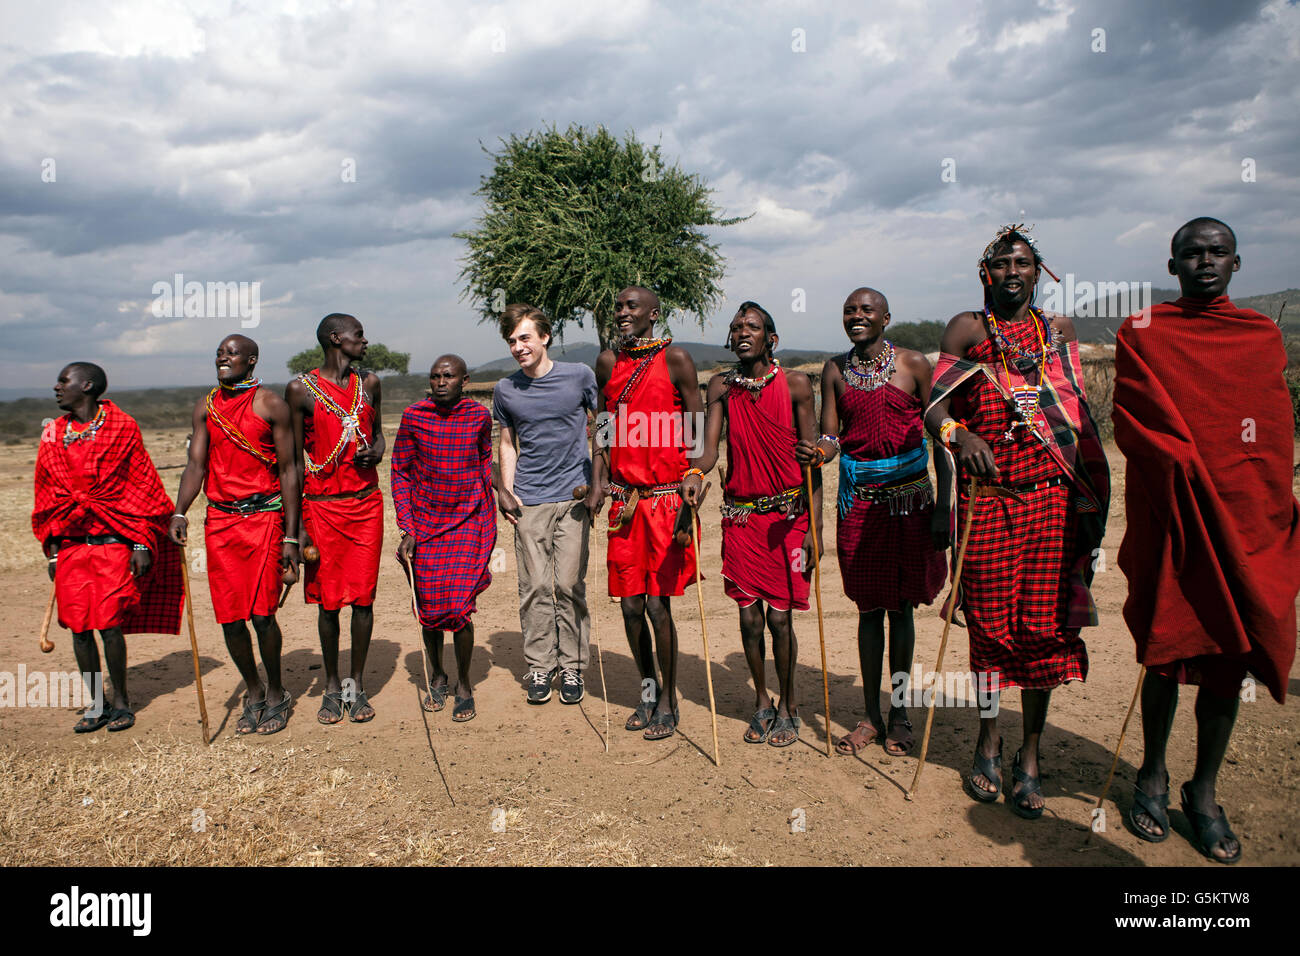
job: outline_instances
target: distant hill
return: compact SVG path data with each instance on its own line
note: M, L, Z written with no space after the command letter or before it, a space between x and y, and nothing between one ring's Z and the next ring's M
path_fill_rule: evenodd
M1094 299L1076 312L1089 315L1075 314L1073 321L1080 340L1087 342L1114 342L1114 334L1128 314L1146 303L1124 303L1121 296L1112 295L1103 300ZM1232 299L1235 305L1256 310L1276 320L1280 309L1286 304L1282 317L1282 327L1287 332L1300 333L1300 289L1290 289L1279 292ZM1174 301L1181 296L1179 289L1151 288L1151 304Z

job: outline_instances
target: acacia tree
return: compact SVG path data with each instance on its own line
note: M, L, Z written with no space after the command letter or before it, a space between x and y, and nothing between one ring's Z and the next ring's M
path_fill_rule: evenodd
M377 373L391 371L404 375L408 373L410 353L394 352L381 343L368 344L365 359L356 367ZM323 349L319 345L299 353L290 358L287 363L289 371L295 375L303 373L320 366L324 360Z
M567 323L593 320L602 348L612 341L613 304L618 292L629 285L643 285L660 296L664 329L673 312L692 316L702 328L707 315L721 303L724 260L703 230L707 227L732 225L748 217L721 218L702 179L663 162L658 146L646 147L631 133L621 142L600 125L593 131L573 125L562 133L553 128L503 140L500 152L484 151L494 158L493 173L483 178L476 194L484 198L485 209L473 231L455 233L470 247L459 277L467 282L461 297L472 300L485 322L495 320L508 302L524 301L543 309L560 335Z

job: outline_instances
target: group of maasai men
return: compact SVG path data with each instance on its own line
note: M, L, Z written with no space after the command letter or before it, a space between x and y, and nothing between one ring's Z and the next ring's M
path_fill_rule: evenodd
M1041 737L1053 688L1088 676L1081 628L1098 622L1090 588L1110 503L1109 470L1086 399L1077 336L1069 319L1034 307L1043 258L1023 226L999 230L977 262L984 302L948 322L937 366L884 337L892 316L883 293L860 287L846 298L841 319L852 348L824 364L819 423L811 378L780 367L774 318L756 302L742 302L727 330L735 365L711 377L702 400L691 355L653 332L661 320L658 296L640 285L622 290L614 306L616 343L590 367L551 360L552 324L538 308L514 303L501 314L501 333L520 369L495 385L491 411L465 395L466 362L451 354L433 362L429 397L405 409L394 443L390 479L400 538L397 557L411 581L431 672L422 706L463 721L476 716L469 674L476 597L488 587L498 511L514 529L527 702L583 699L591 629L585 589L591 524L607 503L607 593L617 599L642 690L625 727L655 741L677 729L677 635L670 604L698 574L699 513L725 428L728 461L721 494L722 587L738 605L741 639L756 695L744 742L786 748L800 737L793 610L806 610L822 522L820 467L839 456L836 547L846 595L856 603L865 715L835 746L850 756L877 742L897 757L914 749L913 723L897 692L886 717L879 696L888 619L890 673L912 671L915 606L933 603L949 577L948 548L966 538L955 601L970 635L969 664L980 685L980 727L965 787L978 802L1005 796L1013 812L1032 820L1043 814ZM81 361L62 369L54 393L63 412L41 435L33 519L82 672L102 680L94 630L100 630L113 689L111 706L82 717L76 732L131 727L123 633L178 633L182 601L179 561L192 502L206 493L205 545L213 609L247 689L237 733L271 735L287 726L292 700L282 684L276 611L305 566L304 599L316 605L325 675L320 723L374 719L363 684L384 531L377 467L384 453L380 379L357 370L368 346L359 320L333 313L318 325L323 364L291 381L282 397L259 384L257 344L239 334L223 339L216 352L217 385L195 406L188 459L173 509L131 418L105 398L105 372ZM1294 429L1280 330L1267 316L1233 306L1225 291L1240 262L1231 228L1201 217L1174 233L1169 264L1183 297L1127 319L1116 338L1115 440L1127 459L1127 527L1118 560L1131 585L1123 611L1142 663L1145 752L1126 820L1139 838L1158 843L1169 835L1166 750L1180 684L1198 684L1196 767L1180 798L1199 850L1217 862L1237 862L1242 850L1214 793L1244 683L1254 674L1281 703L1295 651L1295 597L1300 588L1300 507L1291 491ZM1005 787L997 699L1008 686L1022 689L1023 735ZM339 611L351 605L351 674L339 679ZM443 668L443 637L453 632L456 684ZM779 687L768 692L765 661L768 636ZM266 674L259 674L246 621L251 620ZM498 474L493 475L492 420L499 422Z

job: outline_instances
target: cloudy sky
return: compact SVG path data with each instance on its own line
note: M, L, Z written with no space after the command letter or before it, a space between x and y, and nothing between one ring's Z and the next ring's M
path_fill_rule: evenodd
M598 124L661 145L666 156L708 180L725 214L754 216L716 235L728 260L725 315L747 297L769 307L788 347L840 347L839 307L848 291L865 283L886 291L896 320L947 317L980 301L974 260L1000 222L1031 221L1048 264L1083 281L1147 281L1166 287L1167 238L1183 220L1203 213L1228 220L1239 233L1244 266L1232 289L1239 296L1298 286L1300 238L1300 7L1291 2L998 0L824 4L551 3L181 2L44 2L0 7L0 386L46 389L68 359L100 361L116 386L206 381L215 345L239 320L154 314L155 282L258 282L263 370L282 379L285 358L312 344L315 323L330 310L356 313L371 339L411 353L417 369L445 350L458 350L474 365L505 354L502 343L459 295L460 231L480 213L474 191L500 138L549 125ZM720 340L726 319L716 315L707 330L678 328L682 340ZM796 288L805 293L807 313L793 312Z

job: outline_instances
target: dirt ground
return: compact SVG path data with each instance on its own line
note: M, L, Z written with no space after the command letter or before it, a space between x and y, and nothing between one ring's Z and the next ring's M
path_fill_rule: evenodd
M313 610L303 605L299 586L282 614L285 682L296 702L287 732L264 739L234 737L242 684L212 618L205 575L192 575L204 687L215 741L202 745L187 637L131 637L129 690L139 717L133 731L73 736L74 709L0 708L0 864L60 863L525 864L833 864L1212 866L1188 844L1189 827L1176 807L1171 814L1175 837L1158 846L1142 843L1122 827L1141 747L1138 720L1131 724L1101 830L1084 839L1138 673L1121 614L1126 582L1114 562L1123 530L1123 459L1110 448L1116 488L1097 591L1103 626L1085 631L1091 662L1089 680L1055 693L1044 740L1046 815L1036 823L1017 819L1005 803L977 805L960 788L978 728L974 709L939 707L921 790L915 802L904 799L917 759L889 757L877 746L854 757L826 757L816 611L798 615L803 741L787 749L745 745L740 738L753 707L753 692L740 647L736 609L720 588L717 511L706 505L704 585L722 767L714 766L700 624L693 588L673 604L681 640L681 733L656 744L621 729L638 693L617 607L602 595L592 602L609 695L610 749L604 747L605 713L594 649L582 706L526 705L511 528L499 529L505 564L479 602L474 674L478 719L462 724L420 711L421 654L403 577L395 561L383 561L366 688L379 716L370 724L317 725L322 682ZM1300 683L1293 675L1287 704L1280 708L1261 687L1258 701L1243 704L1218 791L1251 864L1295 865L1300 855ZM54 627L55 652L42 656L36 640L49 586L30 523L33 445L0 448L0 563L6 599L0 614L0 671L75 670L69 633ZM853 608L842 592L834 555L834 520L829 514L822 576L832 721L836 739L863 716ZM1169 751L1173 788L1189 777L1195 755L1191 695L1185 693ZM917 611L917 662L932 669L943 624L935 607ZM144 440L159 467L183 462L184 431L147 432ZM1008 692L1002 701L1007 781L1021 729L1019 693ZM954 629L944 670L967 670L966 632ZM604 589L604 568L592 568L589 589ZM387 549L398 542L390 505ZM174 493L179 470L161 472ZM196 519L190 553L202 548ZM919 735L925 713L912 711Z

